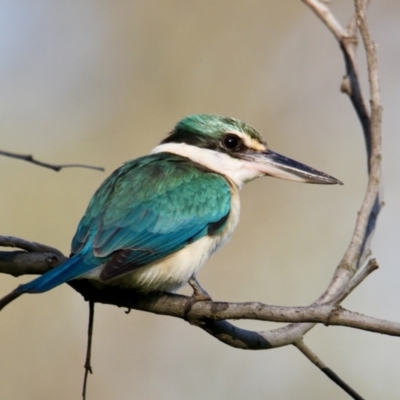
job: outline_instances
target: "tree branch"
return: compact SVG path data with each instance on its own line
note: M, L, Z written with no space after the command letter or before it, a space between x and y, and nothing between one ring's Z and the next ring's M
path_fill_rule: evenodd
M318 0L302 0L321 20L332 33L338 42L343 53L347 74L345 80L347 89L345 91L350 97L363 129L367 150L369 178L365 196L360 209L351 241L337 268L331 281L326 290L314 304L322 304L331 302L341 298L341 293L346 291L366 255L370 253L369 244L381 206L379 185L381 173L380 129L371 130L371 119L367 110L361 91L358 77L355 50L357 42L355 37L356 29L355 21L359 18L360 8L356 9L356 16L351 18L347 31L343 28L327 6ZM293 324L285 328L289 330L296 331L299 339L314 326L310 324L298 325ZM372 111L375 115L377 111L373 109ZM379 118L373 117L379 122ZM366 3L362 3L363 8ZM339 299L335 304L339 304Z
M57 172L65 168L84 168L96 170L100 171L104 171L104 167L99 167L82 164L63 164L59 165L46 163L35 159L32 155L26 155L8 152L0 150L0 155L21 160L29 162L33 164L53 170Z
M89 313L88 332L88 336L86 354L85 362L84 367L85 371L83 384L82 395L83 400L86 400L88 377L89 373L93 375L93 370L91 365L92 343L93 336L94 314L94 306L95 306L93 301L89 301Z
M295 348L296 347L316 366L336 384L340 387L354 399L357 400L363 400L363 398L356 392L337 375L333 370L326 366L318 356L306 345L302 339L294 343Z
M62 263L67 259L60 251L52 247L45 245L10 236L0 236L0 247L18 248L26 251L0 252L0 268L1 272L17 277L22 275L31 274L42 274Z
M303 307L287 307L267 305L259 302L252 302L236 303L203 301L195 303L189 313L190 319L194 324L225 343L232 346L250 349L265 349L287 345L287 330L284 335L281 330L264 331L256 332L242 330L224 321L231 319L241 319L277 322L308 323L319 323L328 326L342 326L394 336L400 336L400 323L382 320L347 310L334 304L314 305ZM85 300L119 307L144 311L185 319L185 308L189 297L168 293L155 293L151 295L143 295L132 289L121 289L84 279L69 281L69 285L81 294ZM65 257L59 257L60 252L56 249L54 253L48 252L21 252L24 256L24 264L12 266L13 276L19 276L23 274L41 274L62 263ZM346 291L341 294L341 301L378 266L372 259L368 264L354 279ZM8 252L0 252L0 273L9 274L11 269L8 265L7 256ZM32 247L43 248L40 244L32 243ZM24 246L28 247L27 242L23 241ZM11 245L9 239L6 243ZM49 246L43 246L46 250Z

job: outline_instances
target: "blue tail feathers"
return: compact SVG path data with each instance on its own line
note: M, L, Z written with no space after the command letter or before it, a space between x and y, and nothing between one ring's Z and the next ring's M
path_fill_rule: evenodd
M25 284L21 285L13 291L16 293L41 293L50 290L59 285L73 279L86 272L87 272L87 267L83 261L83 256L78 254L72 257L59 266L47 272L41 276Z

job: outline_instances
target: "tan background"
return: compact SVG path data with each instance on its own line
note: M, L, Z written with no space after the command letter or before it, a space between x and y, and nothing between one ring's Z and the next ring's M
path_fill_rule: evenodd
M73 1L65 2L3 1L0 5L0 105L1 149L33 154L41 160L57 163L87 163L106 167L107 174L75 168L57 173L14 160L0 157L0 210L1 234L13 235L55 246L68 254L70 240L91 196L102 180L125 160L144 154L157 144L182 116L192 113L217 113L245 119L265 135L271 148L320 169L344 181L345 187L320 187L264 178L247 186L242 193L242 220L231 242L208 262L198 278L215 299L231 301L257 300L278 305L307 305L323 291L348 243L366 183L364 145L359 125L348 99L338 91L344 68L338 45L316 17L299 1L182 1ZM89 399L348 399L293 347L260 352L246 352L229 348L183 321L134 311L125 316L124 310L108 306L96 306L93 358L94 375L89 380ZM0 399L79 399L82 383L88 308L80 296L65 285L47 294L24 296L0 314ZM346 307L384 318L399 320L399 243L400 222L399 197L399 128L400 4L397 0L374 1L369 14L372 30L379 47L384 113L385 205L372 246L382 268L371 276L345 303ZM338 374L368 399L397 399L400 391L400 340L338 327L316 327L305 340ZM347 23L352 1L333 1L333 8L343 23ZM1 275L0 288L2 295L30 277L18 279ZM237 325L263 330L276 325L250 322Z

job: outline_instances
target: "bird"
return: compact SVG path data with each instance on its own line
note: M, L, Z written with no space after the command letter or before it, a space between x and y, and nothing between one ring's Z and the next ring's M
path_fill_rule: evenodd
M210 256L229 240L239 220L240 208L239 192L244 184L259 177L268 176L307 183L322 184L343 184L338 179L270 150L264 138L251 126L240 120L223 116L207 114L196 114L184 117L150 154L127 162L111 174L101 185L91 199L86 211L79 224L71 246L71 254L67 261L29 282L21 285L8 295L10 300L2 302L3 307L17 297L26 293L43 293L69 281L80 278L90 279L118 288L132 288L144 294L156 291L172 292L189 283L193 289L193 297L200 299L209 299L207 292L201 287L196 278L198 271Z

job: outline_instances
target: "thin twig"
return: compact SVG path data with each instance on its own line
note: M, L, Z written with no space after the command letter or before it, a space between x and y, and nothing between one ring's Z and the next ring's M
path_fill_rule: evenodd
M373 272L379 268L379 266L376 260L377 259L370 259L365 267L359 270L358 272L352 279L346 287L342 293L337 299L334 303L338 304L346 298L351 292Z
M316 0L302 0L309 8L313 10L316 15L317 15L333 34L339 42L345 34L344 30L338 21L331 12L329 8L324 4L320 1Z
M82 395L83 400L86 400L87 382L89 373L93 374L91 363L91 358L92 340L93 336L94 314L94 302L89 300L89 312L88 333L87 346L86 357L84 367L85 371L84 376Z
M21 296L21 293L17 293L13 291L8 294L0 299L0 311L7 305L16 299Z
M300 339L292 344L299 350L318 368L326 375L336 384L346 392L351 397L355 400L363 400L363 398L353 389L345 382L331 369L307 346L302 339Z
M370 34L366 19L365 8L365 1L359 0L355 0L356 12L356 21L359 28L366 52L368 71L368 75L370 91L371 115L371 126L372 136L371 140L375 149L375 157L381 157L381 134L382 112L382 108L380 96L380 89L376 45L373 41Z
M0 155L21 160L26 161L39 166L51 169L57 172L65 168L84 168L96 170L100 171L104 171L104 167L99 167L83 164L60 164L62 165L51 164L36 160L32 155L26 155L8 152L0 150Z

